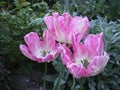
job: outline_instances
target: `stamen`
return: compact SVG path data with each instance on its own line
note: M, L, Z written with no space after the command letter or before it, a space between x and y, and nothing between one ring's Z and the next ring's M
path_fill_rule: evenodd
M41 50L41 54L44 58L45 57L47 53L50 53L50 51L43 50L42 52Z
M42 54L43 58L46 54L46 51L43 51Z
M89 64L88 59L84 59L84 63L83 64L86 69L88 65Z
M76 60L75 64L76 63L80 65L83 65L86 69L89 63L89 59L88 58L84 58L86 59Z

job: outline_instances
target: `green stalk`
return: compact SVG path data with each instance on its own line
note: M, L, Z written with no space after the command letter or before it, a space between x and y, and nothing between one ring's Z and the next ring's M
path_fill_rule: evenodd
M47 62L45 63L44 74L44 79L43 90L45 90L46 83L46 79L47 67Z
M71 89L72 90L74 90L75 84L75 78L73 76L73 83Z
M65 6L64 7L66 12L69 12L69 0L65 0L65 5L64 3Z
M86 78L83 78L80 84L80 90L84 90L83 86L85 82Z
M63 67L62 65L61 72L59 75L58 84L58 89L56 90L61 90L60 87L61 80L65 69L64 65Z
M57 80L57 84L54 86L53 90L61 90L60 85L61 87L60 83L61 84L62 77L64 73L65 69L64 65L63 67L62 65L60 73Z

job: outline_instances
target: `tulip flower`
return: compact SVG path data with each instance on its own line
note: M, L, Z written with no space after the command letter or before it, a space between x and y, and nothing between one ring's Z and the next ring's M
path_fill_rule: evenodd
M109 55L105 52L104 51L104 46L103 37L102 33L95 35L91 34L90 33L86 39L85 39L84 43L80 42L78 42L76 37L75 36L74 34L72 37L72 43L73 51L72 51L67 47L65 45L61 45L60 48L61 48L63 52L62 52L61 56L63 63L67 68L70 73L73 74L74 77L78 78L85 77L94 76L98 74L102 71L103 71L109 59Z
M25 56L34 61L36 61L40 63L45 62L49 62L53 60L58 56L59 52L60 51L56 48L59 46L55 43L55 41L51 36L48 30L44 30L43 35L43 40L40 40L40 39L37 33L33 32L28 33L30 34L25 35L24 39L27 45L22 45L21 43L20 48L20 50Z
M80 17L77 16L72 18L69 13L65 12L66 13L63 13L60 17L58 13L53 13L52 16L45 16L44 20L46 25L47 25L47 27L50 31L55 39L56 40L59 42L70 44L71 44L72 40L72 38L71 38L73 34L79 35L79 40L83 38L83 37L86 33L88 30L90 26L90 25L89 21L87 17L84 18Z

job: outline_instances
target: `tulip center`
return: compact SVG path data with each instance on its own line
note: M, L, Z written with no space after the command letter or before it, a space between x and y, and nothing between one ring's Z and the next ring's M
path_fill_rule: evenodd
M88 59L84 59L83 62L84 60L83 65L86 69L89 63Z
M85 67L86 69L89 63L89 59L87 58L85 58L83 59L76 60L76 63L80 65Z
M50 53L50 51L44 50L42 51L41 52L41 56L45 57L47 53Z

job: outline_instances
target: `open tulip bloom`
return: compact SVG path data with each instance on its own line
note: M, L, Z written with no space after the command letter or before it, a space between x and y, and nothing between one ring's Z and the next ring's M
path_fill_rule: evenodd
M45 62L49 62L53 60L58 56L59 52L59 50L57 48L58 46L55 41L51 36L48 30L44 30L43 34L43 38L41 41L38 35L36 34L38 33L32 32L28 33L30 34L25 35L24 39L27 45L20 45L20 50L25 56L34 61L36 61L40 63Z
M80 39L85 35L88 30L90 26L90 25L89 21L87 17L84 18L80 17L77 16L72 18L69 13L65 12L66 13L63 13L60 17L58 13L53 13L52 16L46 16L44 19L45 23L47 26L47 27L52 34L56 41L57 40L59 42L71 44L72 40L72 38L71 38L73 34L79 35L79 39Z
M90 33L86 39L85 39L84 43L80 42L79 43L75 35L72 36L72 45L73 51L72 51L67 47L65 45L61 45L60 48L61 48L63 52L62 52L61 56L63 63L67 68L70 73L73 74L74 77L77 78L85 77L94 76L101 72L101 70L102 72L107 63L109 59L109 55L105 52L103 50L104 46L103 39L103 34L102 33L95 35L91 34Z

